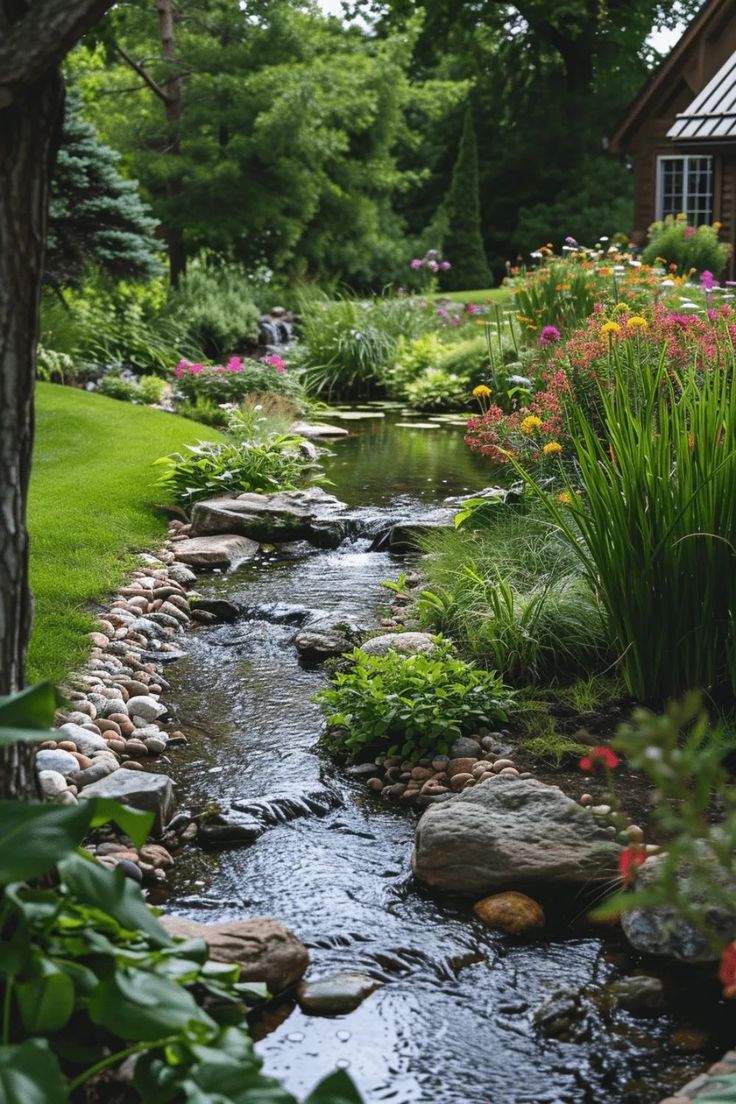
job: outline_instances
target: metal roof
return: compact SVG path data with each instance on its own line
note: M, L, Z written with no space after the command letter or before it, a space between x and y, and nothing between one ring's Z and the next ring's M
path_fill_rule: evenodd
M676 141L689 140L736 140L736 53L735 51L721 68L686 109L677 115L676 121L667 133L667 137Z

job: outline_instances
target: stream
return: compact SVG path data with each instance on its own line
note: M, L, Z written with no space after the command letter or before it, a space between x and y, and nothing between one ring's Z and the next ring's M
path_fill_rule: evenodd
M414 1104L655 1104L724 1051L733 1039L706 983L641 964L664 978L669 998L667 1013L646 1019L607 1010L594 999L608 980L635 971L638 965L616 933L568 923L576 902L556 923L553 899L551 931L534 941L514 940L491 931L474 917L469 902L433 896L412 881L410 858L416 815L373 799L365 786L315 753L322 720L312 697L327 679L322 669L301 665L291 640L306 610L377 625L388 597L380 582L397 577L405 562L386 552L370 552L368 540L356 540L330 552L295 543L224 574L202 575L198 589L206 595L226 597L248 611L237 623L201 628L188 639L188 655L168 672L180 725L190 740L174 761L180 804L197 810L211 802L242 815L255 813L272 825L253 845L205 851L192 847L179 861L167 910L202 921L272 916L291 928L311 951L311 977L346 971L369 974L382 984L354 1013L331 1018L306 1015L297 1006L257 1044L266 1067L297 1095L305 1095L321 1077L337 1067L348 1069L368 1103ZM418 518L447 495L476 490L489 483L488 464L465 447L461 429L446 422L433 431L399 427L406 415L374 405L363 408L364 418L344 421L352 435L332 445L328 490L352 505ZM592 1030L583 1042L563 1042L543 1037L532 1022L532 1013L552 991L585 987L593 994Z

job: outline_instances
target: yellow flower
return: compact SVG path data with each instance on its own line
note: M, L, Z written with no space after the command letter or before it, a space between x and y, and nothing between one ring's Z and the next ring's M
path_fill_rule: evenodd
M520 430L526 434L530 434L535 430L542 426L542 420L538 417L534 415L531 415L524 418L520 425Z
M572 501L571 496L568 491L562 491L558 496L558 500L561 504L565 505L569 505Z
M686 213L682 212L676 215L676 220L679 221L687 221L688 217Z
M492 391L487 385L481 384L475 387L472 391L472 395L477 398L480 397L486 397L492 395Z
M613 313L619 314L627 312L631 309L627 303L620 302L613 308Z
M640 316L633 316L626 322L627 328L636 330L648 328L648 323L646 319Z
M712 228L717 231L719 231L720 230L722 225L720 221L714 221L712 224Z
M619 333L621 330L621 326L617 323L613 321L608 321L602 325L600 332L602 337L604 337L610 334Z
M544 445L543 452L546 455L555 455L562 452L562 446L559 442L551 441Z

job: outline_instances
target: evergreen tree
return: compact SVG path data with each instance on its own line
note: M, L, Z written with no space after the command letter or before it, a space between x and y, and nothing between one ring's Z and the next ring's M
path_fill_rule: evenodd
M455 290L465 290L490 287L492 279L485 253L481 231L481 221L479 195L479 175L477 142L471 103L466 110L457 159L454 166L450 190L446 200L448 228L444 243L444 256L451 262L452 267L443 281L448 288Z
M100 142L94 128L81 117L79 98L71 93L66 102L62 140L52 181L45 274L47 280L58 286L70 286L80 281L88 264L96 266L116 278L149 278L162 269L156 256L157 244L153 235L157 222L150 215L139 194L136 182L122 178L117 167L118 153Z

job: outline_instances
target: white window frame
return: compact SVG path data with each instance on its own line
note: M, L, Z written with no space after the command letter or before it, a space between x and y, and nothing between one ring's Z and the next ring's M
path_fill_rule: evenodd
M664 162L680 161L683 163L682 186L683 203L681 210L690 217L691 212L686 210L688 191L688 176L690 171L701 171L690 169L690 162L696 160L707 160L710 177L710 205L708 217L705 221L712 222L714 212L714 156L705 154L669 154L657 156L656 173L656 221L661 221L664 216ZM681 212L671 212L676 215Z

